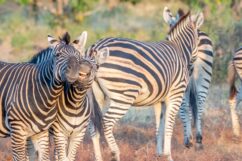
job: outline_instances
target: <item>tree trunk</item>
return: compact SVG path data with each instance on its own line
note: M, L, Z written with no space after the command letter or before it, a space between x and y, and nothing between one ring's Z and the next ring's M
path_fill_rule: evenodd
M57 0L57 15L60 15L58 16L63 15L63 0Z

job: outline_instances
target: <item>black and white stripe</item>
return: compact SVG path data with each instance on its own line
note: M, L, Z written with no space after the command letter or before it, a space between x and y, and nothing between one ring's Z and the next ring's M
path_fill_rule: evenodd
M101 56L104 61L108 55L108 49L104 48L103 50L99 51L93 51L87 55L82 55L80 59L80 64L79 79L73 84L65 84L64 89L60 96L58 100L57 107L58 110L56 120L51 127L51 132L54 136L55 148L55 156L56 160L61 161L74 161L76 156L77 149L82 141L88 124L91 118L92 118L92 122L95 122L94 125L99 125L101 121L100 118L101 112L99 108L94 108L91 101L88 96L88 94L92 96L92 92L87 90L91 87L95 77L98 67L102 62L97 58ZM36 55L35 59L32 60L31 63L40 63L45 61L50 57L52 53L47 53L44 55ZM81 40L79 43L83 45L85 44L87 37L87 33L83 32ZM39 138L34 140L35 145L45 144ZM35 147L39 154L42 150L42 149L35 146ZM90 117L92 112L94 117ZM43 138L44 142L49 139L44 139Z
M13 156L13 160L18 161L22 161L27 160L26 153L26 139L36 134L46 135L46 131L54 121L56 116L57 110L55 106L58 98L64 88L63 83L66 82L72 83L78 79L79 63L79 51L72 46L66 45L64 40L66 36L60 41L57 40L50 36L48 37L51 47L41 52L41 53L50 52L54 55L44 62L36 65L28 63L10 63L0 62L0 110L1 112L0 137L11 137ZM43 145L44 151L40 156L40 160L49 160L48 149L49 149L48 144Z
M213 49L212 42L208 35L200 30L198 30L199 44L198 42L197 59L193 63L190 76L190 81L183 100L180 110L180 117L183 122L184 128L184 144L188 147L192 146L192 137L191 118L191 114L193 114L195 124L196 128L196 147L201 149L202 145L202 117L204 109L205 103L206 98L208 94L208 90L211 82L212 73L213 57ZM174 17L169 9L165 6L163 13L164 20L172 27L175 25L184 14L183 10L178 10L178 14Z
M233 56L232 60L229 64L228 69L228 81L230 88L230 95L229 102L231 115L233 132L235 136L240 136L240 128L239 117L236 110L237 110L238 104L241 102L242 98L242 82L241 84L242 76L242 45L240 48L236 50ZM240 86L238 90L236 88L235 84L236 76L238 76L240 80Z
M115 160L120 161L120 152L112 132L114 126L117 121L122 118L131 106L146 106L151 105L155 106L157 128L157 152L159 155L163 154L168 156L169 160L172 160L171 153L171 139L175 118L182 101L183 96L188 83L189 75L189 67L191 59L195 59L196 55L192 55L191 52L196 50L198 37L196 29L200 27L200 23L203 18L202 14L198 15L195 20L191 20L191 16L189 13L185 16L184 16L170 32L168 36L169 41L151 42L143 42L121 38L106 38L99 41L89 48L88 53L91 49L98 50L108 46L110 55L104 64L100 66L99 70L97 74L97 79L94 84L93 90L100 107L108 106L103 118L105 137L112 152ZM96 160L102 160L99 144L99 134L93 136L93 140ZM162 108L160 103L165 102L166 106L164 115L161 114ZM164 149L162 149L162 141L164 141ZM163 124L161 120L162 115L163 116ZM162 132L164 133L162 137Z

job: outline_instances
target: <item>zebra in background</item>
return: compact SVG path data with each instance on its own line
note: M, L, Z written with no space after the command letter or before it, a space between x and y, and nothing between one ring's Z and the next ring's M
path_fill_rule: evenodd
M240 135L240 127L238 113L237 115L236 109L239 103L241 102L242 98L242 83L240 83L240 87L237 91L235 84L236 76L237 74L241 82L242 78L242 56L242 45L240 48L236 50L234 55L233 56L232 60L229 64L228 69L228 81L230 88L230 93L229 102L231 115L233 132L235 136L239 137Z
M190 75L190 79L188 87L184 96L182 104L180 110L180 117L183 123L184 127L184 143L187 148L192 147L192 134L191 119L191 115L193 115L196 128L196 150L202 149L202 117L204 109L205 103L206 98L208 94L208 90L211 82L212 73L213 57L213 48L211 40L207 34L198 29L198 34L199 40L197 54L197 58L194 62L191 68ZM166 23L173 27L185 13L179 9L176 17L174 17L169 9L165 6L163 13L163 17Z
M147 106L154 105L156 116L157 142L157 154L167 156L170 161L172 160L171 151L171 140L175 118L181 104L188 82L190 61L196 59L195 51L197 46L198 37L197 33L197 29L202 25L203 19L202 13L193 17L188 13L170 30L168 37L169 41L151 42L142 42L134 40L121 38L107 38L100 40L91 46L87 51L95 50L99 50L108 46L110 54L105 63L101 65L97 74L97 78L93 86L94 95L100 107L108 106L103 116L104 134L113 155L114 160L120 161L120 152L113 135L113 128L116 122L123 117L131 106ZM102 160L100 149L99 140L100 134L92 134L92 138L94 146L96 160ZM162 101L166 103L165 113L161 114L162 109L161 105ZM164 146L162 142L164 140Z
M79 50L72 45L66 44L66 33L60 41L48 35L48 40L51 46L40 53L48 52L47 53L51 52L53 56L46 61L38 64L24 63L12 63L0 62L0 108L1 113L0 118L1 122L0 127L0 137L11 137L13 157L13 161L23 161L28 160L26 147L27 143L27 138L36 134L41 135L47 135L49 127L55 120L57 112L57 108L55 108L57 100L64 88L64 82L73 83L78 79L79 67L80 69L79 61L80 57ZM39 154L39 160L49 160L49 148L48 143L41 145L43 149L43 153Z
M80 144L83 139L88 124L91 117L94 124L100 131L101 121L101 112L99 108L94 108L93 101L89 99L94 97L87 95L92 95L92 91L88 91L92 84L99 66L103 63L109 54L108 48L104 48L97 51L93 51L87 55L82 55L80 61L80 66L79 79L73 84L65 84L64 90L58 100L57 107L58 110L56 120L51 127L51 132L54 136L55 148L55 156L56 160L61 161L74 161L75 159L77 150ZM40 63L45 61L50 57L52 53L43 53L45 54L36 55L34 59L29 62L31 63ZM37 144L44 144L41 140L48 140L48 138L43 139L43 138L37 140L33 140L36 147L35 148L39 153L42 149L38 148ZM84 41L86 41L87 33L83 33L85 38L83 41L79 41L80 45L85 44ZM35 154L31 154L32 158ZM82 48L84 49L84 45Z

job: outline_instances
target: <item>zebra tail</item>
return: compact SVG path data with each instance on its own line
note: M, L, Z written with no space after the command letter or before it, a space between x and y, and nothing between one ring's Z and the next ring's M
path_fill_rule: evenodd
M232 61L230 61L228 65L228 68L227 81L229 85L230 89L230 94L229 98L232 99L234 98L237 92L237 90L235 84L236 76L236 72L235 67Z
M192 83L190 91L190 104L192 112L192 114L194 121L194 126L195 126L197 118L197 113L198 111L197 106L198 108L197 103L197 96L196 98L197 94L196 90L195 86L195 85L196 84ZM192 81L191 79L190 81Z
M88 92L88 94L89 92L88 97L90 101L91 111L92 109L91 116L91 120L94 126L95 130L97 130L100 132L98 133L103 133L103 121L102 112L96 99L93 92L92 88L90 88Z

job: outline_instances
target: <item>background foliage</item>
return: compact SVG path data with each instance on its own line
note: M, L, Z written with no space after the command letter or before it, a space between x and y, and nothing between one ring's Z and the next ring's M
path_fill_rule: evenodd
M0 0L0 36L1 60L13 62L26 61L34 54L38 52L41 48L47 47L47 42L46 37L48 33L56 36L60 35L66 31L70 31L71 35L76 36L84 30L88 30L88 46L99 39L110 36L116 37L116 36L148 41L158 41L164 39L168 31L168 27L164 22L162 17L163 7L168 6L175 14L178 8L182 8L187 12L190 8L194 13L202 10L205 16L205 21L202 30L209 34L213 41L215 54L214 73L213 82L220 83L226 81L227 64L231 57L235 49L242 45L242 1L238 0L182 0L184 1L175 0L86 0Z

